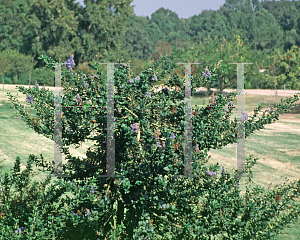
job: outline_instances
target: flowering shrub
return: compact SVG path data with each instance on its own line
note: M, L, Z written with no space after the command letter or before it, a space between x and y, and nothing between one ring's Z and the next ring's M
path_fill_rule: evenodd
M115 148L116 176L106 178L98 176L106 171L106 113L101 106L105 104L107 87L97 66L97 78L86 77L83 83L82 74L71 74L72 58L66 63L67 72L64 68L62 83L65 95L62 99L62 106L77 106L85 97L91 100L93 106L100 106L93 110L84 108L63 108L62 129L62 138L63 151L67 156L68 163L63 166L63 174L70 175L59 180L50 185L50 177L41 183L35 182L30 186L31 163L53 172L51 165L33 155L29 156L26 171L20 175L19 158L16 162L12 180L5 174L2 212L6 216L0 223L2 238L12 236L18 228L25 227L24 236L29 236L33 239L59 238L68 239L207 239L218 235L228 239L269 239L288 223L296 219L299 214L299 206L291 201L299 195L300 180L285 186L280 186L269 192L247 186L245 197L240 196L238 187L240 178L236 173L228 174L223 167L220 177L218 164L207 168L202 167L207 161L207 151L212 148L220 148L236 141L237 136L235 128L238 119L229 122L230 106L226 113L223 108L202 108L192 114L192 146L192 160L193 174L199 177L174 177L183 173L184 167L183 137L185 112L183 103L176 102L184 99L184 81L175 74L168 81L167 85L175 90L152 91L151 85L167 72L171 72L175 68L171 66L161 73L155 72L159 63L166 60L165 56L160 61L136 76L131 73L129 64L124 64L115 69L114 78L116 89L115 108L121 110L115 112ZM37 115L42 119L39 123L31 119L29 115L13 96L9 95L14 106L26 120L27 124L37 132L53 140L53 92L19 87L21 92L34 96L35 101L30 104L37 109ZM266 114L254 121L262 106L255 108L253 116L244 115L245 137L278 119L279 114L287 111L293 102L298 101L298 95L283 101ZM72 144L78 144L86 139L96 140L95 148L89 148L84 159L71 156L67 148ZM237 93L232 93L225 97L219 94L215 102L215 106L224 106L233 100ZM245 173L249 173L249 185L251 182L251 168L257 161L251 156L246 159ZM208 70L198 80L191 83L193 90L212 76ZM279 212L286 208L288 203L293 205L293 211L284 216L279 216ZM13 195L9 193L11 184L15 184L19 187ZM97 137L88 137L92 130L97 131ZM9 204L19 201L13 211ZM67 192L71 192L75 197L63 196ZM50 58L44 58L45 62L54 63ZM45 104L51 107L45 110ZM96 123L90 120L96 118Z

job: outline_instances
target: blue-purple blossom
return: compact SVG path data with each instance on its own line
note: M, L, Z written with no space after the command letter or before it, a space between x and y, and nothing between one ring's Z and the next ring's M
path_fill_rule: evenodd
M84 79L86 78L86 74L81 75L85 78Z
M34 97L29 94L28 94L26 98L26 102L30 102L33 103L34 99Z
M232 105L232 101L231 102L230 100L229 105Z
M162 204L161 208L164 209L168 206L166 204Z
M207 173L207 175L211 176L215 176L216 174L216 172L210 171L209 170L205 173Z
M140 80L140 77L138 76L136 76L135 80Z
M73 212L75 211L71 211L71 212L73 215L77 215L78 214Z
M84 80L83 82L83 87L86 88L88 88L86 87L90 85L87 83L86 84Z
M92 185L91 188L91 193L94 193L94 189Z
M172 139L176 138L175 137L174 133L172 132L169 138Z
M157 144L157 146L161 152L163 150L166 148L165 143L166 142L162 141L162 145L161 146L159 141Z
M155 74L154 77L151 79L157 81L157 76Z
M39 84L36 84L35 87L39 89Z
M75 56L71 55L68 61L64 63L68 70L72 70L72 69L75 65L75 63L73 59L73 57Z
M152 68L149 68L148 71L152 71Z
M221 173L223 177L225 174L225 167L223 165L222 169L222 173Z
M128 65L126 64L121 64L126 67Z
M242 111L243 115L241 118L241 121L244 122L248 119L248 114L243 112Z
M87 214L86 212L85 216L91 215L91 213L89 209L85 209L87 210Z
M147 95L150 99L151 97L151 92L147 92Z
M131 131L136 132L134 133L138 133L138 129L139 129L138 123L133 123L135 124L131 124L130 127Z
M26 227L20 227L14 232L17 234L19 232L20 235L24 229L25 231Z
M69 133L74 131L69 127L71 126L68 126L68 130L67 130Z
M76 101L75 99L76 103L79 103L81 99L80 95L78 93L76 96Z
M199 145L197 143L195 149L197 152L199 149Z
M130 79L129 81L130 83L134 83L134 87L135 85L135 84L133 80L134 79Z
M202 74L206 77L204 78L210 77L210 74L208 69L206 69L206 73L202 72Z

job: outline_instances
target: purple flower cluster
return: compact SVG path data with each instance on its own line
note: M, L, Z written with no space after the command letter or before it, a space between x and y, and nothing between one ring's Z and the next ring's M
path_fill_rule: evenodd
M92 185L91 187L91 193L95 194L94 193L94 189Z
M86 84L84 80L83 82L83 87L86 88L88 88L86 87L90 85L87 83Z
M223 165L222 170L222 174L221 172L222 176L225 176L225 167Z
M23 233L21 232L27 228L25 227L19 227L15 232L16 234L20 233L19 234Z
M28 94L26 98L26 102L30 102L33 103L34 99L34 97L29 94Z
M172 139L176 138L175 137L174 133L172 131L171 134L169 138Z
M68 130L66 130L70 133L74 131L69 127L71 126L68 126Z
M64 63L68 70L72 70L72 69L75 65L75 63L73 59L74 57L75 56L71 55L68 61Z
M204 78L210 77L210 74L208 69L206 69L206 73L202 72L202 74L206 77Z
M130 83L134 83L134 87L135 85L135 84L133 80L134 79L130 79L129 81Z
M152 79L152 80L157 81L157 76L155 74L153 78Z
M165 143L165 141L162 141L162 146L159 141L157 144L157 146L161 152L163 150L166 148Z
M133 123L135 124L131 124L130 127L131 131L136 132L134 133L138 133L138 129L139 129L138 123Z
M81 99L80 95L78 93L76 96L76 101L75 99L76 103L79 103Z
M207 170L209 171L205 172L208 174L206 175L212 176L216 176L217 173L212 171Z
M248 119L248 114L243 112L242 111L243 115L241 118L241 121L244 122Z
M147 92L147 95L150 99L151 97L152 92L151 94L151 92Z
M89 209L87 208L86 207L86 212L85 216L91 215L91 213ZM71 211L71 213L75 216L79 215L76 213L73 212L75 211Z
M166 204L162 204L161 209L166 209L167 205Z

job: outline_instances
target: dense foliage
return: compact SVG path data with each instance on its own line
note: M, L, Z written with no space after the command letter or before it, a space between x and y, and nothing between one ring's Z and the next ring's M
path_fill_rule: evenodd
M63 150L67 154L68 164L64 165L64 174L68 174L72 177L63 178L53 184L49 184L49 179L40 183L30 183L31 163L53 169L50 163L31 155L28 160L26 171L20 172L20 159L16 160L12 180L7 174L3 182L3 200L1 225L3 238L10 237L18 227L24 239L48 239L54 237L65 239L207 239L213 236L218 236L224 239L270 239L283 227L298 218L300 206L293 200L300 195L300 180L288 184L282 184L269 191L248 185L245 197L240 195L239 183L243 175L226 172L223 167L221 174L218 165L211 166L207 169L202 166L208 161L207 151L212 148L220 148L237 141L236 124L244 122L246 137L269 124L279 119L279 115L288 111L293 103L300 99L298 95L288 98L265 112L262 117L257 116L261 109L261 105L256 108L253 116L244 116L240 119L228 120L232 110L232 101L238 93L232 93L227 96L219 95L214 104L229 107L226 113L225 108L208 108L196 109L192 113L184 108L184 80L174 73L175 64L166 56L137 75L132 73L129 64L121 64L115 68L114 78L115 86L115 144L116 174L123 177L102 178L97 175L105 173L106 133L106 108L63 108L62 126ZM65 89L61 104L80 106L83 102L100 106L106 104L107 84L100 71L99 65L95 65L96 75L88 77L84 74L71 74L71 69L74 65L71 57L66 64L69 70L63 69L62 85ZM27 100L37 110L38 118L32 119L30 115L12 95L8 94L13 105L26 120L26 124L39 133L53 140L54 119L50 116L53 112L53 93L47 90L39 90L37 86L30 89L19 87L20 92L28 94ZM183 140L185 112L192 114L192 172L199 177L173 177L184 172L184 161ZM97 132L95 147L88 149L85 160L68 154L68 145L78 144L88 138L92 130ZM158 65L162 62L170 62L166 71L172 73L167 85L176 88L172 91L165 88L162 92L153 92L152 85L167 72L158 72ZM220 66L215 66L214 70L208 70L197 80L192 77L191 86L193 90L201 84L211 81L209 76L214 76ZM252 155L246 158L245 173L249 174L249 184L251 179L251 168L256 162ZM54 60L45 56L44 60L53 69ZM12 194L9 190L12 184L17 185L17 191ZM289 207L294 209L284 215L278 214ZM71 192L73 197L63 196L66 192Z

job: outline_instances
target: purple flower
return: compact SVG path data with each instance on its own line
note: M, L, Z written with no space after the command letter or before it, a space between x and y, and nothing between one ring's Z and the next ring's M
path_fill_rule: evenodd
M151 97L151 92L148 92L147 95L150 99Z
M72 211L70 212L74 215L77 215L77 213L75 213Z
M26 102L31 102L32 104L34 100L34 96L33 98L29 93L26 98Z
M232 101L231 102L230 100L229 105L232 105Z
M76 101L75 99L76 103L79 103L81 99L80 95L78 93L76 96Z
M68 70L72 70L72 69L75 65L75 63L73 59L73 57L75 56L71 55L68 61L64 63Z
M39 88L39 84L36 84L35 87L38 88Z
M131 131L136 132L134 133L138 133L138 129L139 129L138 123L133 123L135 124L131 124L130 127Z
M243 115L241 118L241 121L244 122L248 119L248 114L243 112L242 111Z
M94 189L92 185L91 188L91 192L94 193Z
M160 142L157 143L157 147L158 147L160 151L164 150L166 146L165 147L165 143L166 142L162 141L162 145L161 147Z
M68 125L68 130L69 134L71 132L73 132L73 130L69 128L71 127L69 126Z
M87 209L87 214L86 212L85 216L91 215L91 213L89 209Z
M149 68L148 71L152 71L152 68Z
M138 76L136 76L135 80L140 80L140 77Z
M128 65L126 64L121 64L126 67Z
M24 230L27 228L25 227L20 227L15 231L16 235L19 231L19 234L21 234L23 229Z
M155 74L154 77L151 79L157 81L157 76Z
M216 174L216 172L210 171L209 170L205 173L207 173L207 175L211 176L215 176Z
M197 152L199 149L199 145L197 143L195 149Z
M174 133L172 132L169 138L172 139L176 138L175 137Z
M168 206L165 204L164 204L160 207L163 209L164 209Z
M81 75L85 78L84 79L86 78L86 74Z
M206 69L206 73L210 78L210 73L208 69Z
M210 74L208 69L206 69L206 73L202 72L202 74L206 77L204 78L210 77Z
M271 203L269 203L269 208L271 205Z
M84 80L83 82L84 83L83 85L84 89L85 87L86 89L89 84L87 82L86 84Z
M223 165L222 169L222 173L221 173L223 177L225 174L225 167Z

